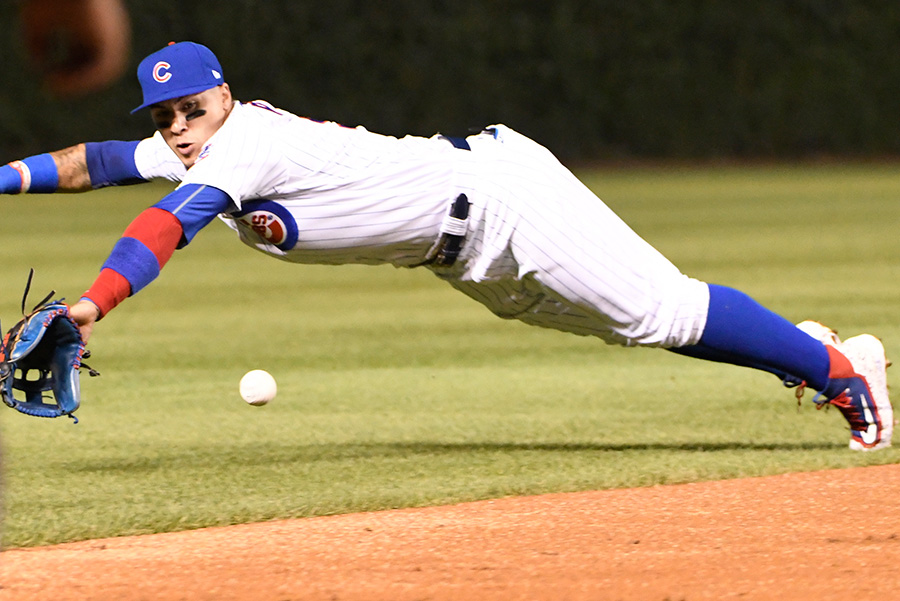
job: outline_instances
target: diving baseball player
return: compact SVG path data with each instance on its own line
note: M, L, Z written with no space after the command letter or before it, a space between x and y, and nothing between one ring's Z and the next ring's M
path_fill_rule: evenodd
M689 356L765 370L787 382L814 388L817 403L836 405L850 425L852 450L872 450L890 446L894 420L886 386L884 346L867 334L841 342L824 326L799 328L736 290L690 279L626 225L546 149L504 125L495 125L467 138L409 136L399 139L355 128L301 118L261 101L235 102L216 56L205 46L186 42L169 45L145 58L137 68L144 101L136 110L148 110L157 132L142 141L88 143L10 163L0 169L0 193L79 191L164 178L179 182L176 189L136 217L113 248L95 281L70 311L87 339L97 320L154 280L176 249L185 246L216 216L229 225L243 242L263 252L288 261L325 264L362 263L426 268L499 316L629 346L658 346Z

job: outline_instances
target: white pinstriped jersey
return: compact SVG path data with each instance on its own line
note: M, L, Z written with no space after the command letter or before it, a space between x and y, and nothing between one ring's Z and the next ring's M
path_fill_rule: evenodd
M223 218L248 245L286 260L307 263L389 263L399 267L419 264L438 235L442 219L456 195L465 192L471 203L466 240L459 259L451 268L431 268L440 277L502 317L627 345L677 346L696 343L702 334L709 301L707 285L685 276L625 224L546 149L503 125L468 138L472 151L459 150L443 139L408 136L400 139L298 117L258 102L236 105L223 127L211 138L192 168L186 171L159 135L139 143L135 161L144 178L164 177L187 184L211 185L227 192L237 209ZM287 226L295 226L296 237L285 244ZM263 198L270 204L256 205Z
M254 202L263 199L276 202L290 211L300 233L292 249L282 249L272 242L282 230L268 231L252 222L255 215L237 219L224 215L224 220L237 230L243 241L261 250L295 262L336 264L349 263L411 265L420 262L436 237L453 191L453 147L443 140L409 136L401 139L375 134L360 128L347 128L334 123L311 121L276 109L261 101L245 104L237 103L225 123L209 140L194 165L187 172L158 134L140 144L136 162L144 178L164 177L185 183L211 185L227 193L239 209L252 208Z

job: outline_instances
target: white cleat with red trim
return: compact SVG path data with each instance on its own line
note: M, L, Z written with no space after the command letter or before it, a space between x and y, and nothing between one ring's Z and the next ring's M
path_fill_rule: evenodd
M851 432L850 450L870 451L890 447L894 423L893 411L889 398L886 375L886 369L889 364L885 356L884 346L878 338L865 334L848 339L836 345L826 344L832 361L830 380L844 380L845 387L842 392L833 398L817 401L820 405L831 404L838 408L849 423Z

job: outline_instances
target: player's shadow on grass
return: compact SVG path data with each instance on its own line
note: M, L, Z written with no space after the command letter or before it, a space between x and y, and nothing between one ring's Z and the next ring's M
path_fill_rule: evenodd
M194 469L231 463L243 467L279 465L283 467L293 464L300 466L324 462L351 462L375 459L389 460L395 458L407 460L415 457L493 454L514 455L520 453L667 453L702 453L736 451L796 452L801 451L840 451L846 449L846 444L814 442L774 443L730 442L616 443L554 442L458 442L411 441L407 442L382 442L300 445L255 443L243 445L233 445L225 449L216 446L187 449L175 449L152 456L109 457L102 460L90 461L68 466L68 471L83 472L113 472L144 473L186 466Z
M702 442L646 443L554 443L550 442L536 443L423 443L394 443L382 446L392 446L409 451L429 453L441 452L448 453L481 451L492 452L544 451L551 452L617 452L644 451L707 452L741 450L752 451L760 450L767 451L830 450L845 448L847 444L810 442L801 443Z

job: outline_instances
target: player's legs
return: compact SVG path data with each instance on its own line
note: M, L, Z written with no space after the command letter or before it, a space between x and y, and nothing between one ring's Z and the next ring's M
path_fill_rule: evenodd
M829 360L825 345L741 292L720 286L709 286L682 274L671 262L638 235L546 150L525 139L517 138L511 149L519 154L517 159L527 163L531 181L516 201L520 219L512 241L513 255L519 265L519 274L524 273L566 305L595 313L598 328L609 330L598 336L616 344L669 347L689 356L765 370L783 379L792 376L821 391L828 386ZM552 321L569 316L571 311L560 310L545 302L518 318L552 327ZM570 319L564 329L572 331Z
M853 364L836 348L826 345L737 290L705 284L681 274L675 266L639 236L545 149L516 134L504 137L504 158L497 176L510 195L494 198L499 213L516 223L507 245L512 266L500 277L451 282L501 316L577 334L597 336L612 344L666 347L689 356L754 368L795 380L801 380L822 393L825 400L837 405L850 423L856 443L868 449L890 441L892 413L885 386L876 385L875 403L868 381L884 382L884 356L872 345L860 345ZM886 438L868 442L883 433Z
M698 343L670 349L687 356L748 367L773 373L780 379L801 380L816 390L823 391L827 388L830 361L824 344L798 328L794 324L764 307L742 292L721 286L709 285L710 295L709 309L703 334Z
M842 343L834 337L823 342L760 305L741 292L723 287L711 285L708 317L704 332L698 344L671 350L691 356L766 370L781 377L803 382L820 393L817 402L835 405L847 420L851 430L850 448L856 450L871 450L890 446L893 427L893 409L890 403L886 381L886 362L883 345L877 338L868 335L856 336Z
M556 178L555 187L566 191L566 197L559 201L559 214L571 213L564 222L554 223L553 219L536 221L532 212L524 216L513 239L513 251L521 270L569 304L594 312L596 323L608 330L599 335L606 341L624 345L657 346L677 350L685 355L768 371L779 377L801 380L830 398L839 391L829 389L830 360L825 345L796 327L793 323L762 306L742 292L721 286L710 286L681 274L673 264L632 230L577 180L567 182L564 174ZM555 317L551 314L533 311L518 318L541 326Z
M515 158L504 165L511 186L515 185L515 198L507 201L517 218L515 231L509 240L511 252L517 266L516 276L534 283L549 300L559 300L592 316L601 338L611 343L627 346L682 346L700 342L710 296L706 285L681 273L671 262L638 235L587 187L541 147L532 152L528 141L522 141L507 153ZM521 169L529 175L514 175L515 160L522 162ZM534 320L533 311L522 315L526 320Z
M463 173L457 183L473 203L470 230L457 271L440 275L499 315L566 331L598 336L609 343L625 345L677 346L698 343L706 317L708 291L704 283L686 277L662 255L642 239L546 149L515 132L502 128L497 137L485 136L470 138L472 154L464 153Z

